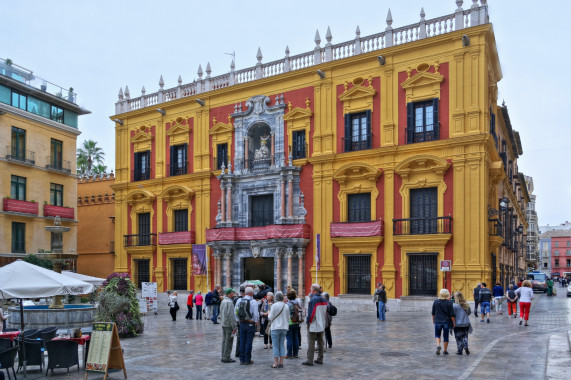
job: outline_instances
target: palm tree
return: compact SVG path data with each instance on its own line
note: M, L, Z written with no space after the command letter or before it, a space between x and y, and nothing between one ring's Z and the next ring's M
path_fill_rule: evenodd
M77 148L77 170L79 175L89 174L93 173L94 163L100 165L98 166L103 166L105 153L102 148L97 146L97 142L91 140L87 140L83 142L83 148Z
M96 174L101 175L106 173L107 171L107 167L106 165L98 164L99 165L95 165L92 169L93 174Z

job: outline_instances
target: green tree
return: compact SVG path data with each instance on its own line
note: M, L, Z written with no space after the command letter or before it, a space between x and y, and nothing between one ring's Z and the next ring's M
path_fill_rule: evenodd
M105 165L100 164L93 166L92 170L93 174L100 174L98 175L105 174L107 171L107 166Z
M28 254L27 256L23 258L24 261L44 268L52 270L53 268L52 263L48 260L41 259L35 255L33 254Z
M100 171L101 167L107 168L104 165L104 158L105 154L102 148L98 146L96 141L91 140L87 140L83 142L83 148L77 148L77 173L80 175L91 174L95 174L94 169L97 165Z

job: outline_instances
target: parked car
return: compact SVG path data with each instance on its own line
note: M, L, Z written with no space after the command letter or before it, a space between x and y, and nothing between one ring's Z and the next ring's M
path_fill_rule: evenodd
M571 285L570 283L567 287L567 293L566 291L567 297L571 296Z
M544 294L547 290L547 284L546 286L547 277L545 274L538 271L534 271L527 274L527 280L531 281L533 291L537 291L544 292Z

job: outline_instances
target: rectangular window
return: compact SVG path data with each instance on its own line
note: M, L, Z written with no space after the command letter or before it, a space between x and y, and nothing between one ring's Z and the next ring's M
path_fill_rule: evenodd
M175 290L187 290L187 259L183 258L177 258L175 259L171 259L172 275L173 286L172 289Z
M304 129L300 131L294 131L292 134L292 155L293 159L298 159L307 157L306 154L306 133Z
M559 247L559 242L556 241L555 243L555 247Z
M29 96L28 98L27 105L27 111L41 116L46 118L50 118L50 104L42 100Z
M25 223L12 222L12 253L25 253Z
M554 256L559 256L559 250L555 250L554 252Z
M410 103L407 104L407 144L420 142L438 140L439 138L439 99L436 98L429 101Z
M56 206L63 206L63 185L51 183L50 186L50 204Z
M559 266L559 259L555 259L554 262L554 266L557 267Z
M49 166L52 168L58 169L62 169L63 149L63 142L55 139L51 139L50 158L50 162Z
M372 145L371 124L371 110L364 111L366 112L345 115L345 134L344 138L345 144L345 152L371 149Z
M134 181L139 181L146 180L150 179L150 151L141 152L135 153L134 158Z
M437 233L438 199L437 188L425 188L421 189L410 189L410 230L412 234L433 234Z
M218 170L222 168L222 166L227 167L228 163L228 146L227 142L222 144L217 144L216 168Z
M271 194L264 195L252 196L250 200L251 204L251 218L250 227L261 227L274 224L273 203L273 195Z
M146 246L151 244L151 238L150 233L151 235L150 213L138 213L138 232L139 238L138 245Z
M26 130L22 129L12 126L11 133L11 143L10 158L16 160L25 161L26 137Z
M61 123L65 122L64 121L64 113L62 108L52 105L51 107L50 118L55 121Z
M566 256L571 256L571 250L566 250Z
M27 109L27 99L25 95L12 91L12 106L20 109L25 110Z
M170 157L170 174L171 176L187 174L187 143L175 146L171 146Z
M348 222L367 222L371 221L371 193L360 193L358 194L350 194L347 196L348 212Z
M571 241L567 241L567 247L571 247Z
M347 294L371 294L371 255L347 255L345 256L347 263Z
M188 211L187 209L183 209L181 210L175 210L174 213L174 232L188 231Z
M11 178L11 197L12 199L25 201L26 199L26 179L27 178L14 175L12 175Z
M150 260L146 259L142 260L134 260L136 269L136 283L138 288L141 289L142 287L142 282L150 282Z
M571 267L571 260L569 259L567 259L566 262L566 267Z

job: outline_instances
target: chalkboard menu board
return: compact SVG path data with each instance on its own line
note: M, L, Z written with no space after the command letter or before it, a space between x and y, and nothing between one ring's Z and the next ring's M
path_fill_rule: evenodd
M89 350L86 362L86 369L85 380L89 373L105 373L104 380L106 379L110 369L118 370L122 369L124 373L125 378L127 378L123 355L117 329L115 324L110 322L104 322L100 323L95 323L92 328Z

